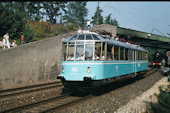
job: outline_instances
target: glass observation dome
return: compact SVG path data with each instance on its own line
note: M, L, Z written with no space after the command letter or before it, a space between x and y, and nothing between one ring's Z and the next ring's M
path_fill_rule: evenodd
M131 59L129 55L130 51L135 50L141 51L143 55L147 52L145 49L139 46L126 42L122 42L114 39L115 38L110 37L107 35L99 35L98 33L89 31L90 30L78 30L78 31L64 40L62 42L62 61L86 61L105 60L109 60L107 59L116 60L129 60Z

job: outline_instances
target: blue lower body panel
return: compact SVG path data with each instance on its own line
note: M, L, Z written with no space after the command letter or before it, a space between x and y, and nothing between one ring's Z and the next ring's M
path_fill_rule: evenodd
M100 82L107 79L114 78L116 77L130 74L144 71L148 70L148 62L146 61L135 61L137 62L129 61L90 61L83 61L85 62L80 61L68 62L63 61L62 63L61 61L61 73L58 77L58 78L62 78L65 82L75 83L73 82L81 83L85 82L86 85L89 78L91 82L92 81L96 81ZM93 83L88 82L88 83L93 84Z

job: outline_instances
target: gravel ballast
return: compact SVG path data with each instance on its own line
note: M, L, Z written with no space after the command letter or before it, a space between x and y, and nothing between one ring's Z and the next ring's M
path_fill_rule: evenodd
M147 103L145 102L153 102L153 103L157 102L157 98L153 95L155 94L159 94L160 90L159 92L159 86L162 86L163 88L167 88L168 85L170 85L168 81L167 82L167 77L163 77L162 79L157 82L149 89L143 93L143 94L132 100L125 105L121 107L116 111L113 113L142 113L146 112L147 108Z
M63 109L53 112L60 113L143 113L146 109L146 101L155 101L155 99L153 95L155 93L159 93L159 91L158 87L161 85L166 85L168 84L167 79L167 77L163 77L159 71L155 73L138 80L136 80L120 87L109 86L112 88L103 93L96 95L92 98L82 102ZM19 96L7 98L0 100L1 111L2 109L6 109L10 107L14 107L20 105L24 105L24 104L33 102L47 98L53 97L61 94L62 92L62 88L53 88L55 89L50 89L45 91L41 91L33 93L21 95ZM108 89L107 88L107 87L103 89L104 90Z
M113 112L117 113L121 112L122 113L140 113L140 112L145 110L143 106L143 104L139 104L144 101L145 101L144 98L141 98L140 101L138 100L135 101L136 103L130 101L136 99L142 95L147 95L146 98L150 97L151 94L152 96L156 89L157 90L155 87L159 87L158 86L161 82L162 84L165 83L166 85L165 78L161 78L164 77L159 73L161 72L157 72L155 73L150 75L145 77L145 78L138 80L132 83L121 87L116 89L111 90L111 91L104 94L100 95L88 100L84 101L80 103L64 109L59 111L54 111L57 113L115 113ZM154 85L157 81L160 82L156 86ZM149 92L147 91L151 88L151 91ZM152 88L153 85L154 88ZM137 101L138 101L140 102L138 103ZM129 103L130 102L132 103Z

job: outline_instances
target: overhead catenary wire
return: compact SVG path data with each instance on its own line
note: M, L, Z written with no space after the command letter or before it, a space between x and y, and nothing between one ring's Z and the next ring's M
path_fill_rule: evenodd
M103 9L108 7L108 8L111 8L119 12L120 13L124 16L127 17L130 21L132 21L131 23L133 23L135 25L143 29L145 29L145 28L139 25L137 23L134 22L134 20L130 19L130 18L112 6L110 6L111 2L108 3L101 8L102 11ZM112 12L111 14L113 14ZM88 12L91 13L91 12ZM92 15L90 14L90 15ZM109 6L109 7L108 6Z
M135 22L134 23L134 19L133 21L129 16L129 15L126 14L132 13L133 16L137 17L141 17L143 21L144 19L147 23L147 20L149 19L144 16L140 15L139 11L140 13L141 11L136 8L135 7L135 11L133 7L133 11L132 8L125 4L119 3L117 4L120 6L124 5L122 6L127 7L128 7L129 10L130 8L130 13L128 9L128 12L126 9L125 11L123 7L123 12L121 12L121 11L116 9L117 8L110 5L114 2L110 2L110 4L106 5L113 8L114 8L114 10L115 10L127 18L127 19L131 21L131 23L132 23L137 26L143 29L144 30L146 30L146 28L144 28L144 27L140 25ZM166 35L159 30L157 28L157 30L161 35L166 36ZM149 18L150 19L155 22L156 20L158 24L160 22L158 20L154 18L155 19ZM153 24L149 23L148 22L147 25L150 24L150 26L153 26ZM118 5L113 5L116 6ZM154 28L156 28L155 26Z
M133 20L126 15L124 14L120 11L115 8L116 7L110 6L110 3L109 6L108 4L109 8L111 8L117 11L124 16L129 20L131 21L131 23L143 29L146 29L144 27L134 22L134 20Z
M91 13L93 12L88 11L88 14L91 14L89 15L94 16L94 14L92 14L96 12ZM102 11L105 7L106 9L106 6L111 2L108 3L101 8Z

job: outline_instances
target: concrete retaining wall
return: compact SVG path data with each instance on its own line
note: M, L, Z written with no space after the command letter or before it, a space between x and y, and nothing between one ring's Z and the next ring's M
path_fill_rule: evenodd
M66 35L62 35L34 42L25 44L24 45L13 48L7 49L9 50L0 51L0 90L4 89L8 89L38 84L42 83L46 83L58 80L56 78L56 77L60 72L60 68L61 48L61 44L62 38L66 38L69 34L64 34Z
M0 90L4 89L8 89L26 86L50 82L57 81L56 77L60 72L61 49L61 45L62 38L64 38L68 37L71 33L67 33L69 34L66 34L50 38L47 39L34 42L25 44L24 45L13 48L7 49L9 50L0 51ZM107 31L112 33L113 36L117 35L116 34L116 27L111 25L104 25L97 26L91 29L94 29L92 30L99 29L103 29Z

